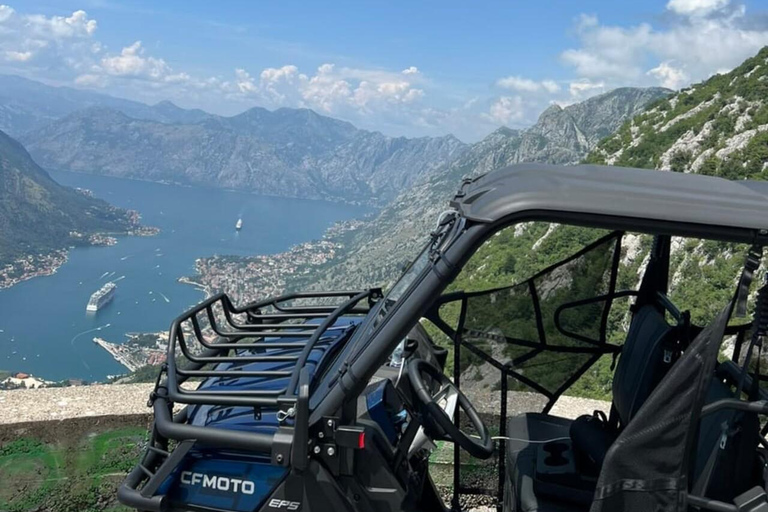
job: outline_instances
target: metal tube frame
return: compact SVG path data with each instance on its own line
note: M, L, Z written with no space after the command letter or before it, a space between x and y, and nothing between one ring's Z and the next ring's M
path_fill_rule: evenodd
M193 446L202 445L248 452L262 456L271 456L275 446L275 434L216 429L186 424L186 408L174 418L171 413L174 403L253 407L259 409L266 407L284 409L294 407L300 412L294 418L293 427L281 427L282 436L289 430L295 459L302 458L295 446L297 442L306 443L306 439L293 439L294 433L304 438L309 427L308 397L310 384L306 366L312 350L328 343L327 333L342 316L366 314L381 295L379 288L360 291L294 293L250 304L241 308L236 307L226 294L217 294L175 319L171 325L166 363L161 371L150 399L155 418L151 440L141 461L129 474L118 490L119 501L141 510L159 512L168 506L164 496L153 495ZM185 390L180 387L187 379L199 377L238 378L242 377L289 378L289 386L277 390ZM207 369L209 365L229 362L296 362L291 370L249 371ZM284 304L301 299L334 299L346 299L335 306L297 306ZM204 312L212 330L222 341L212 342L205 340L198 316ZM186 323L190 323L192 336L205 349L196 355L191 350L183 328ZM258 353L275 349L296 349L297 355ZM177 348L190 361L183 368L179 366L176 356ZM221 306L226 326L223 330L213 309ZM235 315L247 314L248 324L237 323ZM274 341L268 338L301 338L296 342ZM175 449L169 451L168 446L171 439L179 442ZM323 319L318 323L305 323L312 319ZM241 342L255 337L255 342ZM366 306L359 304L367 299Z

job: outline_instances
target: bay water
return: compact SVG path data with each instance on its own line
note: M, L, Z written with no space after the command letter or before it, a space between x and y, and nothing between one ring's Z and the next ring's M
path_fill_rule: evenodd
M295 244L319 238L333 222L361 217L370 210L363 207L320 201L269 197L219 189L171 185L68 172L51 172L52 177L62 184L91 190L96 196L118 206L139 210L143 224L160 228L159 235L151 237L120 237L116 246L77 248L69 251L69 260L54 275L34 278L0 292L0 370L28 372L49 380L78 378L90 381L104 380L108 375L126 373L126 369L91 340L96 336L115 342L124 342L126 333L166 330L173 319L204 297L195 287L177 282L180 277L193 275L195 258L217 254L248 255L279 253ZM118 287L113 301L94 314L85 310L90 295L109 280L115 281ZM243 218L242 230L234 229L238 218Z

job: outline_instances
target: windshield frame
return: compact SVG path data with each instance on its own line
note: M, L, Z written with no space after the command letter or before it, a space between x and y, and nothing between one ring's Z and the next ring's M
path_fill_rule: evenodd
M313 410L324 399L326 394L336 384L341 375L365 350L378 331L425 277L433 268L435 264L464 231L466 220L457 210L448 210L440 215L436 228L430 235L430 239L411 262L388 292L373 307L360 324L356 328L337 355L334 361L326 366L322 375L317 376L310 399L310 409ZM394 290L396 297L391 297Z

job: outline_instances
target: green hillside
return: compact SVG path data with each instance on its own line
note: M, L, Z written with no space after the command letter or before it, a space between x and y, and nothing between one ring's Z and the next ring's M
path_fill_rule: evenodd
M6 265L19 257L62 249L71 245L88 244L87 236L96 233L125 233L133 226L126 211L112 206L105 202L58 184L34 162L21 144L0 131L0 235L0 266Z
M657 101L644 113L624 124L616 134L603 140L587 158L587 162L669 170L679 172L694 172L725 177L731 179L764 179L768 157L768 46L729 73L716 75L704 82L690 87L671 97Z
M766 179L768 166L768 47L730 73L717 76L650 105L647 111L626 122L616 133L600 142L585 160L591 163L639 167L674 172L693 172L733 179ZM600 230L535 223L506 229L487 241L467 264L451 289L456 290L480 290L514 284L571 254L603 234ZM693 321L700 325L710 321L730 298L747 250L747 246L696 240L675 240L672 249L670 297L681 309L691 311ZM651 238L646 236L629 235L624 239L618 289L636 288L639 282L638 269L650 250ZM609 398L612 375L610 357L604 357L568 393L596 398ZM626 328L623 305L617 305L611 320L613 341L621 342Z
M111 417L74 419L57 422L4 426L0 430L0 511L19 512L33 510L41 512L93 512L97 511L122 512L130 510L118 503L115 494L116 487L135 463L146 443L148 417L141 416L129 417Z

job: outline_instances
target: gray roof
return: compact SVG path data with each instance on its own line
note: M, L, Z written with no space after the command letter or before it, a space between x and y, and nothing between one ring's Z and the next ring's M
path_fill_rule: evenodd
M596 165L563 166L536 164L518 164L494 171L464 183L451 204L469 219L481 222L494 222L519 213L545 211L613 216L636 219L758 230L768 229L768 182L748 181L733 181L702 175Z

